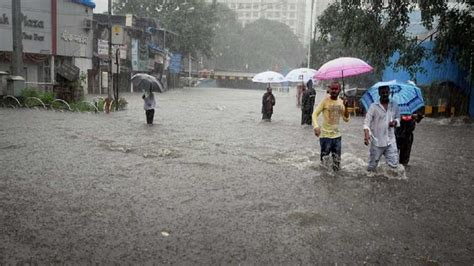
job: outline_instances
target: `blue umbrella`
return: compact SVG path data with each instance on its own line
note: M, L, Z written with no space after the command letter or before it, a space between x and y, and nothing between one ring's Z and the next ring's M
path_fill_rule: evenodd
M390 100L398 103L400 111L400 114L412 114L420 108L424 106L424 102L422 94L421 89L417 87L414 83L404 83L393 80L394 81L383 82L379 82L375 84L364 93L360 100L364 107L367 112L371 104L375 102L379 102L379 98L378 88L381 86L390 86Z

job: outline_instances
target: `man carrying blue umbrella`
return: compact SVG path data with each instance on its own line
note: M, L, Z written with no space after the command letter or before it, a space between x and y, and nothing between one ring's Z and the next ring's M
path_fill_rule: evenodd
M368 146L370 142L368 171L375 171L375 170L382 155L384 155L387 163L390 167L395 168L398 166L399 160L395 134L395 127L400 126L400 113L398 105L396 102L390 101L389 97L390 93L390 86L380 86L378 90L380 98L380 102L375 102L371 104L366 114L364 122L364 144Z

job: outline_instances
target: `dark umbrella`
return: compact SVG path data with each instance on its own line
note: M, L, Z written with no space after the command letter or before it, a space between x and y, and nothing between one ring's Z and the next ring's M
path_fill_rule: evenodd
M165 91L165 90L161 82L153 76L143 73L138 73L140 74L135 74L131 79L133 85L137 90L148 91L156 91L161 93Z

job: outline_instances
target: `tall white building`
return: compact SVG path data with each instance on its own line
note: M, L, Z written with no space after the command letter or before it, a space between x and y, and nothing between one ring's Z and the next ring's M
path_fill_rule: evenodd
M238 21L242 23L243 26L261 18L277 21L285 24L289 27L302 43L307 43L307 23L307 0L217 0L217 2L225 5L236 12ZM213 0L207 0L210 4Z

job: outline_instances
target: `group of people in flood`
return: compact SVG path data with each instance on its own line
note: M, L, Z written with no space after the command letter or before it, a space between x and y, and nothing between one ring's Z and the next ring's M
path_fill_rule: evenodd
M388 166L392 168L397 168L399 164L407 165L409 161L415 124L420 122L424 115L419 114L400 115L398 104L390 100L390 86L382 86L377 89L381 100L371 104L366 113L363 125L364 133L364 144L369 146L369 154L368 171L375 171L382 156L384 156ZM332 169L336 171L340 170L342 139L341 132L339 128L340 120L348 122L350 118L346 100L339 97L341 86L338 82L332 82L328 87L328 95L313 109L316 94L311 79L306 84L307 89L301 88L297 93L297 100L301 91L301 96L302 125L313 125L314 134L319 137L320 145L320 158L322 162L328 157L332 157ZM275 99L270 86L262 99L262 120L271 121ZM317 121L321 113L323 117L323 121L321 125Z

